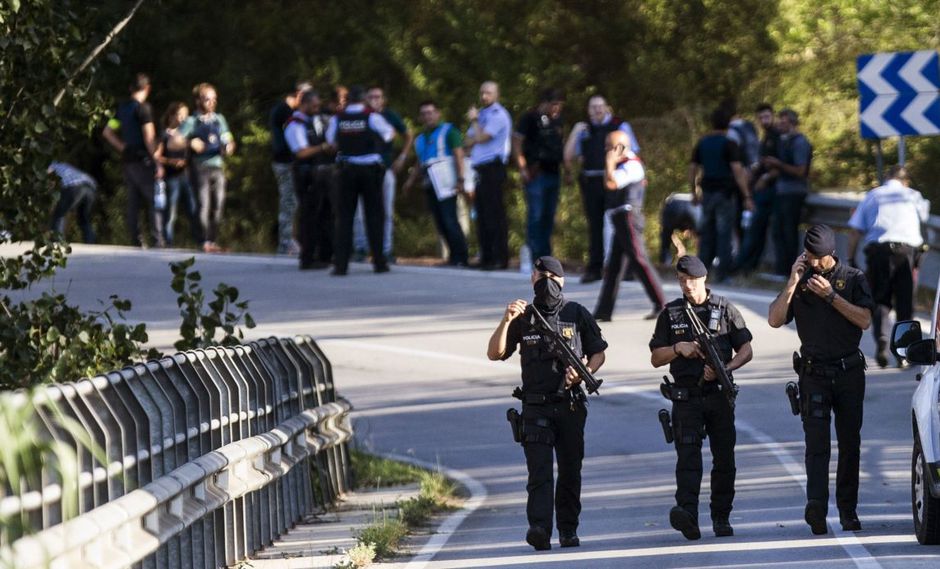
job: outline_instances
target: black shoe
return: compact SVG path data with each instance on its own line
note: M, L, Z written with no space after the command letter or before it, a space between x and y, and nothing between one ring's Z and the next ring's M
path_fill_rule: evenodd
M593 271L586 271L582 276L580 280L580 284L585 284L601 280L601 276L599 272Z
M345 268L334 267L334 268L330 273L331 276L346 276L348 272L349 271Z
M536 526L530 526L526 535L526 542L538 551L549 550L551 549L550 538L548 533L544 528Z
M734 535L733 527L731 525L727 517L713 519L713 531L716 537L728 537Z
M827 524L826 520L827 510L827 505L823 502L819 500L809 500L805 508L804 518L806 522L811 528L813 535L822 535L827 533Z
M594 314L594 319L598 322L611 322L613 318L609 315L603 314Z
M388 264L380 264L382 265L378 265L374 266L374 272L377 273L386 273L390 271Z
M575 531L559 531L559 543L560 547L564 548L573 547L577 547L580 545L580 541Z
M698 540L701 536L700 530L696 519L692 514L680 506L676 506L671 509L669 515L670 524L676 530L681 532L684 537L689 540Z
M854 509L848 510L840 511L840 521L843 531L860 531L862 528L856 512Z
M319 261L300 262L299 269L303 271L308 270L312 270L323 269L329 266L329 263Z
M877 350L875 358L877 363L880 368L886 368L888 364L887 353L887 349L886 342L882 341L878 341Z

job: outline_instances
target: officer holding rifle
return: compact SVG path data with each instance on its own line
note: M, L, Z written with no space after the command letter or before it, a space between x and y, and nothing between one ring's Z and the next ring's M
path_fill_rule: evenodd
M729 520L734 494L735 469L734 448L736 438L733 403L736 389L731 382L731 373L752 359L751 334L738 310L725 298L711 294L705 285L707 270L698 257L684 256L677 262L677 278L684 297L668 303L660 314L650 343L652 366L659 367L669 364L674 383L667 380L661 391L672 401L671 428L667 428L667 441L673 437L677 454L676 474L677 490L675 496L677 505L669 511L670 525L690 540L699 539L698 510L700 487L703 473L702 448L703 438L709 438L713 462L711 477L711 517L716 537L732 536L734 532ZM664 409L660 418L668 423L669 417ZM716 363L709 356L721 360Z
M543 256L536 260L532 274L535 297L531 305L520 298L508 304L502 319L489 340L487 355L490 360L506 360L519 348L522 370L522 387L512 394L523 402L521 416L512 408L508 413L516 440L523 445L528 470L527 503L528 531L525 539L535 550L550 550L554 510L561 547L574 547L580 544L577 532L581 507L581 470L584 453L584 430L587 413L582 382L594 393L601 383L592 376L604 363L607 344L590 312L580 304L566 301L561 291L564 284L564 271L560 262L553 257ZM557 455L558 480L556 485L553 479L553 455Z

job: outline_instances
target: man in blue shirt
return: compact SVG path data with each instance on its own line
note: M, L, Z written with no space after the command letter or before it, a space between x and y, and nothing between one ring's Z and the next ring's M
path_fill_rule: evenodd
M594 95L589 99L587 109L589 121L575 124L566 142L564 153L565 166L572 172L576 163L580 160L581 170L579 181L589 233L588 263L581 280L582 284L600 280L606 255L605 230L605 214L608 198L604 185L605 169L605 141L609 133L618 130L625 132L630 140L631 151L638 154L640 150L637 140L629 123L613 115L610 107L602 95Z
M930 203L916 190L909 187L910 177L904 166L894 166L889 173L889 179L885 184L870 191L858 206L849 221L849 225L853 230L849 236L848 263L854 267L859 240L863 240L866 259L866 273L875 303L875 308L872 313L873 331L877 346L876 361L881 368L887 367L887 347L891 324L889 315L893 305L896 311L897 322L913 318L913 295L916 284L916 272L922 251L923 239L920 226L928 219Z
M466 239L458 220L457 209L458 195L463 191L464 179L464 155L460 131L450 123L441 122L441 114L434 101L426 100L419 104L419 117L424 128L415 139L415 151L418 162L405 184L406 191L420 180L425 190L428 206L440 235L445 241L448 251L448 264L456 266L467 266L468 252ZM445 170L438 176L437 169ZM446 187L449 181L453 187Z
M506 172L506 163L509 155L512 124L510 115L500 103L498 85L491 80L481 84L479 93L481 108L471 107L466 114L470 124L466 134L465 147L470 148L470 161L477 175L475 204L477 213L478 237L480 245L480 269L485 270L504 269L508 267L509 256L508 245L508 225L503 195Z
M382 158L383 145L395 138L395 130L381 114L374 111L365 104L365 88L355 85L349 90L347 106L340 112L330 118L326 133L326 141L337 148L337 162L339 170L339 185L337 196L336 232L334 242L334 268L331 274L335 276L347 275L353 237L353 222L356 206L361 196L363 200L367 234L375 272L382 273L389 271L383 245L384 208L382 202L382 186L385 170Z

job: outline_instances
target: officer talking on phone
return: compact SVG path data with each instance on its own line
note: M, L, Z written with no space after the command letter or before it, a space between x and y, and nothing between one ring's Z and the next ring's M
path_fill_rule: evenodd
M807 477L805 520L815 536L827 533L829 459L831 454L830 417L834 413L839 452L836 485L836 501L843 531L857 531L862 528L856 512L858 497L860 450L860 431L862 426L865 385L865 359L859 348L863 331L869 327L874 303L864 272L842 263L835 255L835 235L827 225L815 225L806 232L803 253L794 262L785 288L770 305L768 319L769 326L777 328L794 320L801 343L799 354L794 353L794 368L799 376L799 406L805 437L805 465Z

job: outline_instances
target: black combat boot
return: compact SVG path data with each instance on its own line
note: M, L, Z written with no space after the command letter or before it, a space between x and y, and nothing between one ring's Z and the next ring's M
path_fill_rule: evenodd
M550 538L549 534L544 528L537 526L530 526L526 535L526 542L538 551L549 550L551 549Z
M689 540L696 540L700 539L701 535L697 520L692 514L680 506L675 506L670 511L669 518L671 526L682 533L685 538Z
M827 508L827 504L819 500L808 500L807 504L805 508L804 518L806 522L811 528L813 535L822 535L827 533L827 524L826 520Z
M575 531L571 530L559 530L559 543L560 547L564 548L571 547L577 547L580 545L580 541Z
M734 535L733 527L731 525L727 516L713 518L713 531L716 537L728 537Z
M860 531L862 528L855 509L847 509L845 510L840 510L840 521L843 531Z

